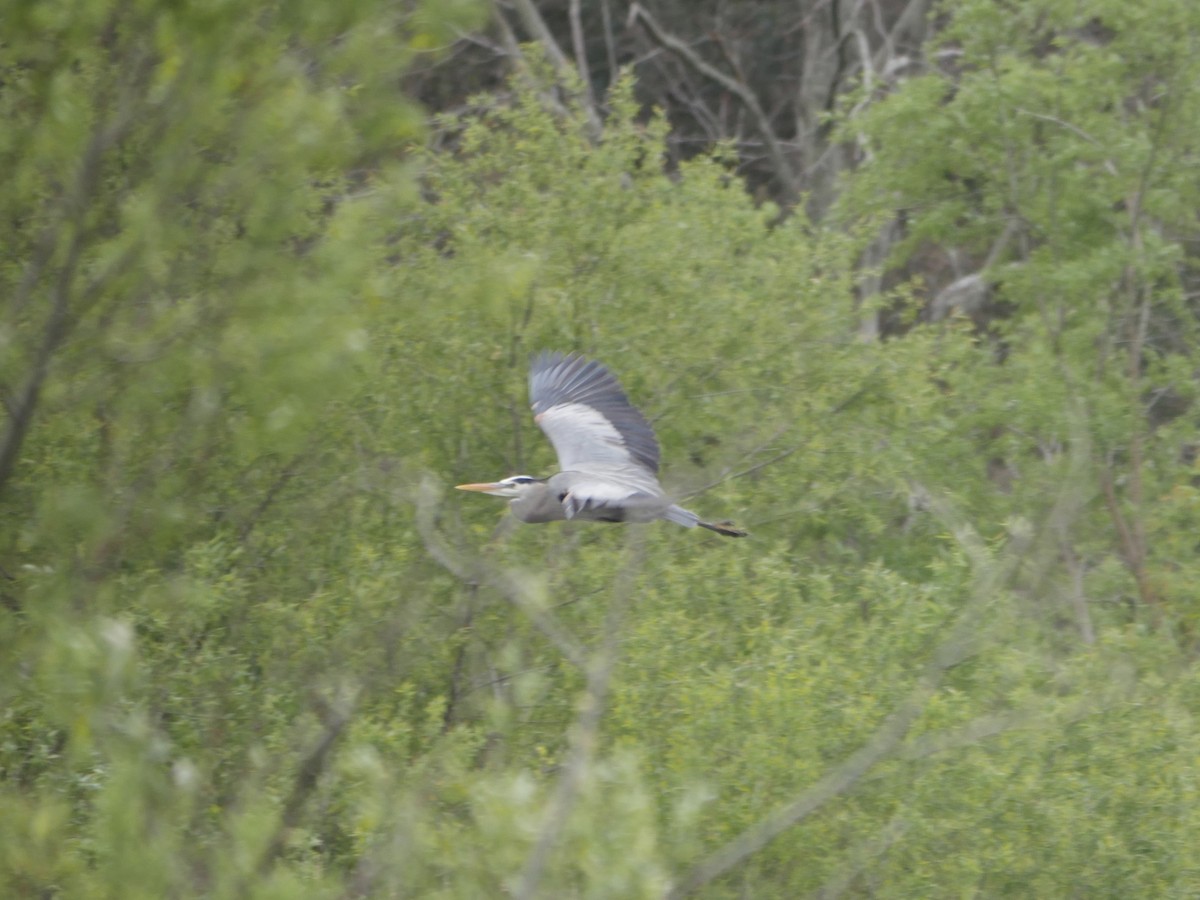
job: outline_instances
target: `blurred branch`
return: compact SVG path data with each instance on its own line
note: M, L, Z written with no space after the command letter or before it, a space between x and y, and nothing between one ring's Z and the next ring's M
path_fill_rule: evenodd
M873 838L862 842L849 853L848 858L813 896L819 900L834 900L846 893L872 860L881 856L907 832L909 824L898 812Z
M978 651L983 635L980 627L984 610L1024 566L1037 570L1045 568L1052 556L1045 547L1053 542L1035 542L1033 528L1013 534L1010 548L1002 560L996 560L979 534L947 501L932 494L924 486L914 483L913 490L922 493L927 504L952 534L975 571L975 583L967 603L954 622L947 637L939 644L913 687L862 747L790 802L776 809L692 868L665 896L674 900L686 896L745 861L783 833L851 789L880 762L899 754L909 730L939 689L945 673ZM1064 482L1045 526L1054 530L1077 512L1081 503L1080 481L1088 442L1077 439L1070 472ZM979 738L998 728L1010 727L1009 720L979 719ZM969 725L960 737L972 735Z
M547 862L565 827L598 742L599 727L618 654L620 627L633 595L634 582L644 556L644 537L641 529L631 529L627 537L625 557L617 571L616 581L605 621L603 643L588 663L586 685L577 720L571 730L566 761L547 807L537 839L512 894L518 900L535 897Z
M486 585L496 590L529 618L534 624L569 661L584 672L588 671L589 662L585 651L549 611L532 602L527 590L509 575L474 558L468 560L457 555L447 546L434 525L437 489L431 479L427 478L421 482L416 500L416 523L418 532L431 557L462 582L472 587Z
M615 48L615 42L613 34L610 0L600 0L601 15L610 83L616 80L618 72L618 66Z
M326 771L334 747L352 717L357 698L356 694L348 698L328 702L321 698L317 698L317 712L323 722L323 731L304 756L293 779L292 787L284 804L278 825L260 859L256 869L260 876L268 873L283 850L288 836L299 822L305 803L315 788L319 777Z
M939 646L909 695L887 717L867 743L793 800L771 813L730 841L688 872L665 896L671 900L683 897L702 887L761 850L782 833L799 823L834 799L846 793L875 766L892 755L938 689L945 672L969 656L974 650L978 636L978 613L980 606L978 594L960 616L947 639Z
M70 236L63 262L50 289L50 312L23 384L5 403L8 419L0 440L0 494L12 476L22 446L31 426L42 388L50 372L50 361L73 327L71 312L75 278L90 232L86 225L87 212L102 183L101 167L106 153L121 141L134 120L133 99L136 88L150 68L150 53L141 53L128 61L112 114L95 125L79 164L79 170L69 191L59 199L60 212L39 238L33 256L25 267L13 306L16 311L27 306L67 232ZM98 296L111 270L92 278L80 301L85 305ZM126 251L113 266L121 270L133 257L133 251ZM100 109L106 108L110 100L102 91L96 102Z
M1120 554L1134 578L1142 605L1153 609L1156 605L1156 598L1147 573L1145 563L1145 545L1139 538L1137 530L1131 526L1122 509L1116 493L1113 471L1113 463L1111 456L1101 466L1099 476L1108 511L1116 529Z
M1065 529L1060 529L1060 537L1063 558L1071 580L1070 600L1082 641L1088 645L1094 644L1096 639L1084 589L1084 566L1073 548Z
M1019 107L1015 107L1014 112L1019 115L1050 123L1069 131L1092 145L1099 147L1105 146L1101 142L1081 128L1073 124L1055 116L1039 113ZM1117 169L1110 158L1105 158L1102 165L1106 173L1114 177L1118 176Z
M26 270L17 302L21 307L40 279L40 271L48 262L59 242L59 230L72 232L65 259L50 291L51 310L23 385L12 399L9 417L0 445L0 493L11 476L22 445L30 427L41 390L49 371L51 358L70 331L70 306L75 275L88 235L84 222L84 212L91 196L99 185L102 156L115 140L118 133L115 123L95 129L84 156L72 195L63 204L74 218L57 224L40 240L38 251Z
M916 41L920 41L927 26L927 12L931 0L910 0L885 37L884 42L874 56L873 65L877 71L886 70L895 57L895 45L905 38L907 32L911 32Z
M568 68L569 63L537 9L531 0L511 0L512 5L516 10L528 34L543 46L548 58L555 69L560 74Z
M311 454L311 449L305 449L293 457L279 472L256 506L239 526L237 539L239 544L246 541L265 513L271 507L282 491L295 476L303 463Z

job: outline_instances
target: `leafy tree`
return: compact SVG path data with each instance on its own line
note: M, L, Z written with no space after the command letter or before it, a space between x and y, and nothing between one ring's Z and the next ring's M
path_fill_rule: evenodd
M250 535L280 497L328 447L339 407L369 373L364 288L385 260L391 198L413 190L406 160L423 135L420 110L395 96L394 83L414 56L476 19L473 5L150 4L11 3L6 10L2 84L3 245L0 380L7 415L0 433L0 552L4 559L3 657L5 894L163 896L182 889L243 888L258 876L270 883L276 838L293 814L273 798L220 776L223 765L263 766L244 757L252 743L229 735L291 718L278 696L252 690L270 664L251 637L262 624L246 608L279 601L250 591L237 566ZM215 823L231 837L223 845L185 839L189 832L209 833ZM229 740L228 754L192 757ZM290 750L279 761L284 772L299 758ZM226 814L222 794L243 804ZM247 643L215 638L240 631ZM276 706L275 720L254 718Z
M870 301L908 315L906 334L881 343L856 338L856 261L882 219L906 207L914 254L954 239L970 257L990 251L1005 224L963 210L1005 208L989 166L971 170L975 193L958 187L971 154L1005 156L983 91L989 5L965 0L945 9L959 68L910 81L846 125L873 157L847 184L837 229L753 204L721 151L663 173L667 124L639 108L631 79L613 86L601 132L574 85L555 95L541 67L433 124L439 152L418 152L419 118L392 93L411 53L438 42L459 14L439 3L407 18L369 4L332 8L108 8L89 26L29 5L0 96L13 122L4 151L20 181L5 197L10 243L3 371L13 461L2 486L4 719L0 723L0 878L14 896L723 896L1193 894L1195 690L1185 616L1194 514L1188 468L1172 451L1187 422L1146 413L1163 376L1188 397L1187 342L1153 344L1171 309L1187 335L1186 246L1179 242L1156 263L1140 365L1119 335L1145 306L1121 279L1133 245L1078 157L1019 153L1017 200L1050 204L1034 186L1070 178L1074 235L1020 225L987 274L1013 309L1008 319L920 321L921 282ZM746 523L754 536L738 543L675 528L507 527L501 507L446 492L454 482L552 467L552 454L526 412L526 359L540 348L584 351L611 364L662 438L667 485L695 507ZM990 91L1040 113L1016 88L1045 85L1046 41L1015 39L1048 20L1030 1L999 43ZM960 98L979 105L971 139L906 155L913 115L949 141ZM1114 514L1142 526L1156 602L1146 604ZM1105 41L1152 42L1158 26L1120 17L1105 22ZM82 172L97 133L101 150L86 198L56 171ZM1142 507L1132 494L1133 435L1141 435ZM1183 132L1151 160L1188 157ZM1130 64L1124 97L1143 87L1148 71ZM1157 176L1185 191L1185 177L1166 164ZM55 118L52 97L84 113ZM36 271L39 232L51 243ZM1084 252L1103 233L1108 254Z
M986 322L1006 359L978 379L946 379L962 402L947 405L973 417L997 468L1037 484L1042 467L1024 462L1055 455L1067 441L1065 408L1073 406L1086 418L1094 463L1094 528L1079 538L1085 549L1066 551L1097 575L1096 592L1131 593L1142 616L1184 627L1195 612L1191 592L1171 593L1183 560L1172 536L1186 527L1177 515L1188 494L1194 454L1196 310L1193 296L1195 185L1187 174L1193 154L1189 137L1200 112L1189 86L1197 68L1192 49L1200 19L1174 2L1131 10L1119 4L1087 3L1068 11L1054 4L1023 2L1002 15L991 3L959 3L932 53L956 64L921 76L850 124L870 145L873 160L849 184L843 203L857 215L903 209L906 229L893 257L900 262L921 251L982 262L1000 315ZM1119 559L1131 581L1117 586L1105 561ZM1041 385L1033 396L1019 390L1023 382Z

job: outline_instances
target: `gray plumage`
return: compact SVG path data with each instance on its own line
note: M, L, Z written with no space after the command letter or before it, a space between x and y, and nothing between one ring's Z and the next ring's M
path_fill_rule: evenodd
M542 353L533 360L530 375L530 397L534 418L555 448L561 471L545 480L518 475L492 483L458 485L459 489L478 491L509 498L513 515L522 522L539 523L569 519L612 522L651 522L662 518L687 527L700 526L726 536L745 536L745 531L701 521L697 515L672 503L658 482L659 448L653 429L625 395L615 377L604 366L574 354Z

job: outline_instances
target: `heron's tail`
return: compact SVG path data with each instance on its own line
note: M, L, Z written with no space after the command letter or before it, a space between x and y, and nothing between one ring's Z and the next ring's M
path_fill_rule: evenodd
M725 536L734 537L747 536L748 532L736 529L725 524L714 524L701 521L694 512L673 504L664 511L663 518L689 528L699 526Z

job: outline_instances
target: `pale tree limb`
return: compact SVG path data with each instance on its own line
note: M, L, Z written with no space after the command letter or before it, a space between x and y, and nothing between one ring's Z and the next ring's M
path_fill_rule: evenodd
M1034 710L1020 710L980 716L960 726L938 732L923 734L904 745L897 754L897 758L909 762L926 759L957 750L979 746L992 738L1018 731L1046 725L1049 720ZM846 861L838 870L813 896L820 900L830 900L843 895L871 862L884 854L907 831L908 823L898 812L877 834L850 852ZM1117 698L1127 702L1133 694L1132 684L1117 684L1114 692L1105 698L1085 697L1052 720L1056 727L1079 722L1103 709L1105 700ZM882 772L865 778L863 784L886 777Z
M286 846L287 837L299 823L305 804L315 789L320 776L328 770L334 747L350 722L357 699L357 691L351 696L330 701L317 697L316 711L323 721L322 732L305 754L293 778L293 782L275 830L258 862L257 871L260 877L269 873Z
M494 17L499 29L505 55L513 60L519 77L528 87L536 93L552 114L560 118L566 118L569 112L552 90L545 90L532 76L516 35L498 3L494 7Z
M516 10L527 32L532 38L542 45L551 64L560 73L568 68L569 64L564 54L537 9L532 0L511 0L512 5Z
M927 15L931 0L910 0L885 37L883 44L874 56L873 63L876 71L886 70L894 57L896 45L910 33L917 42L922 40L926 29Z
M424 478L416 494L417 529L432 558L471 588L484 585L499 591L534 623L568 661L585 673L585 685L577 717L569 733L567 756L557 783L549 799L535 843L512 892L513 897L535 897L546 867L573 807L598 743L600 724L619 651L621 623L633 597L634 584L644 556L644 535L639 528L630 528L624 560L618 572L606 618L601 646L590 655L559 623L552 613L531 602L526 589L508 574L475 559L468 560L453 553L438 533L433 521L438 491L432 479ZM383 849L362 855L342 896L346 900L372 895L383 868Z
M873 342L879 339L881 335L880 317L878 310L872 309L862 315L863 308L868 305L868 301L881 293L883 281L883 267L894 245L900 237L900 225L897 219L893 218L880 228L875 238L864 250L857 265L861 274L858 280L857 306L861 316L858 328L858 338L865 342Z
M542 46L547 58L559 79L566 84L566 76L570 69L570 65L554 37L542 18L532 0L510 0L528 34ZM602 132L602 123L596 109L590 93L590 80L585 79L584 84L587 90L582 103L588 124L589 136L593 141L599 140ZM576 62L581 66L587 65L582 58ZM502 16L498 4L497 15Z
M1065 530L1062 528L1060 535L1063 559L1071 580L1070 601L1083 644L1090 645L1095 643L1096 637L1084 589L1084 566L1075 551Z
M901 747L910 729L938 690L947 671L977 653L982 643L981 623L985 609L1023 567L1029 567L1031 554L1034 572L1044 570L1054 555L1036 541L1032 528L1012 534L1012 545L1004 559L997 561L975 529L948 504L917 483L912 488L922 493L928 506L950 531L977 575L969 600L952 625L949 634L935 650L909 694L892 711L865 744L793 800L776 809L693 867L665 895L668 900L680 900L736 867L785 832L852 789L879 763L901 755ZM1087 440L1078 437L1071 467L1045 525L1050 531L1075 517L1081 505L1081 479L1088 453Z
M886 853L908 830L909 822L898 812L872 839L859 845L838 868L834 875L823 884L812 896L817 900L833 900L844 895L861 875L869 863Z
M591 79L582 25L581 12L581 0L570 0L569 7L569 17L577 70L584 89L585 101L589 110L595 108L595 96Z
M612 23L610 0L600 0L601 14L610 83L617 79L618 67Z
M598 743L600 725L618 654L621 624L632 599L635 581L644 555L644 534L639 528L629 531L623 562L619 569L606 618L602 644L593 656L586 670L587 680L577 719L570 732L567 756L548 804L534 845L511 895L518 900L528 900L536 895L546 867L570 816Z
M978 619L978 604L973 604L956 623L949 638L939 647L909 695L886 719L867 743L793 800L771 813L727 843L690 870L665 896L670 900L685 897L727 872L764 848L781 834L804 820L836 798L846 793L879 763L892 756L940 686L943 674L975 652Z
M508 573L503 572L476 559L467 560L455 554L445 543L434 526L434 513L437 495L437 489L432 480L425 478L419 487L416 503L416 525L423 542L431 557L453 575L469 586L485 585L496 590L530 619L533 623L567 660L583 671L588 671L589 659L583 648L550 611L537 604L529 595L528 589Z

